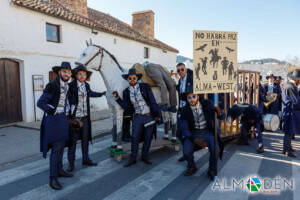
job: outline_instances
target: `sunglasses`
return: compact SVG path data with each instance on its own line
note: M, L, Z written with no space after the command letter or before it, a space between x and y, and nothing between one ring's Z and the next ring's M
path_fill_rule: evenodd
M189 100L198 98L197 97L197 95L191 95L193 96L188 96L187 99Z
M62 73L68 74L71 74L71 71L69 70L62 70L61 69Z
M176 70L178 71L176 72L180 73L180 71L183 72L186 70L183 68L181 68Z
M137 80L137 78L135 77L129 77L128 79L129 81L133 80Z
M88 75L84 73L79 73L76 75L81 76L87 77L86 76Z

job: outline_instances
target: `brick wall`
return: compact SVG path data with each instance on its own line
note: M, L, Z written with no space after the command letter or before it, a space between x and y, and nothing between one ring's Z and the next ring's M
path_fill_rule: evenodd
M57 1L59 2L74 12L78 14L83 16L88 17L87 10L87 0L55 0L53 1Z
M148 10L146 11L136 12L132 14L133 18L132 19L132 27L136 30L140 32L141 34L145 35L149 38L153 40L154 38L154 12L150 10Z

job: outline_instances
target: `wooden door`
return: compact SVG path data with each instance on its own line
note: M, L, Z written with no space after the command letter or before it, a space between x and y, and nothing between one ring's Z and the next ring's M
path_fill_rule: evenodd
M0 59L0 124L5 124L19 121L23 121L22 120L21 96L20 85L19 64L17 62L7 59Z

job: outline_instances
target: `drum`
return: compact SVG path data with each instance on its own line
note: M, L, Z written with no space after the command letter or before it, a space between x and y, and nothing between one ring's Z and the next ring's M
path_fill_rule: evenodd
M278 116L273 114L266 114L263 119L264 123L264 126L265 130L269 130L274 132L278 130L280 125L280 120Z

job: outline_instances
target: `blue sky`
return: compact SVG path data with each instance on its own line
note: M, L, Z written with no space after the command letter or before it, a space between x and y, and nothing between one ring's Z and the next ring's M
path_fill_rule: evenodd
M88 0L88 6L109 14L131 25L133 12L152 9L155 13L155 37L160 40L178 49L180 54L191 58L193 57L192 38L192 30L198 30L237 31L239 35L238 48L238 55L239 61L260 58L276 58L282 60L296 56L300 57L300 0L195 0L98 0Z

